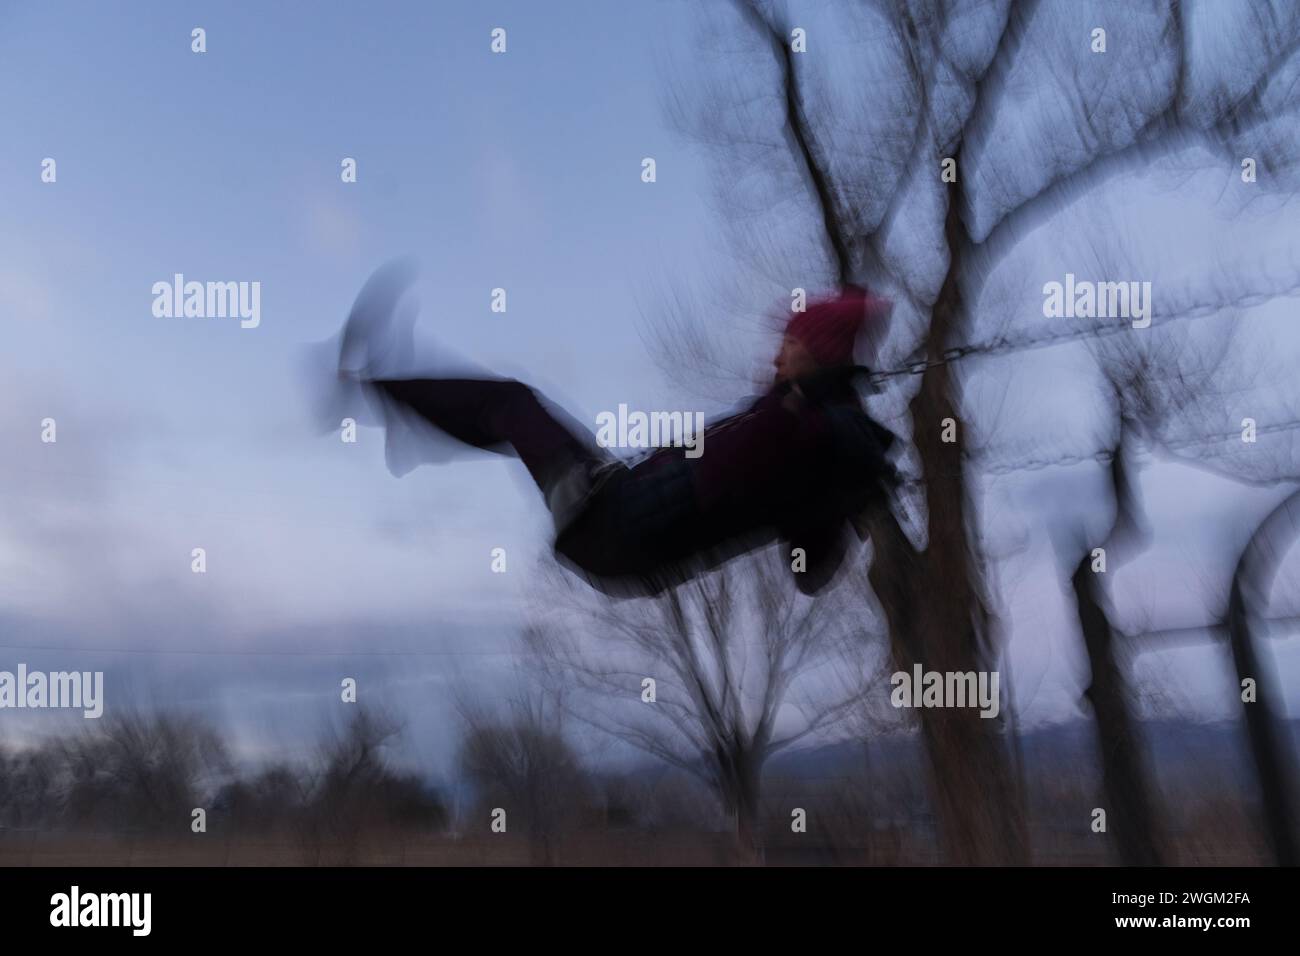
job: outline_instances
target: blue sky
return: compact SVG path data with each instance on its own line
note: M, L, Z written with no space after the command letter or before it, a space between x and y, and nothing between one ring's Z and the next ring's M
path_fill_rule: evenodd
M356 646L356 634L329 636L325 625L347 618L390 627L403 648L458 643L509 648L520 577L548 531L535 494L521 494L513 464L480 459L397 483L384 468L381 432L365 430L357 447L320 438L310 427L297 365L304 344L334 333L366 275L392 255L412 254L423 264L421 332L478 361L536 382L582 411L653 400L664 387L640 340L638 285L701 242L700 164L663 122L653 40L670 25L653 9L587 3L558 18L532 4L390 4L384 14L343 6L142 4L130 11L89 3L0 7L0 53L6 134L0 157L8 209L0 246L9 394L2 427L19 452L7 462L7 496L22 503L24 526L1 549L7 610L77 646L266 649L278 627L306 629L302 649ZM150 286L178 271L192 279L261 281L262 325L253 330L224 319L154 319ZM32 423L50 415L60 424L57 446L32 445ZM516 574L489 575L487 553L507 546ZM655 156L661 173L653 187L640 182L641 157ZM208 549L207 577L189 573L190 547ZM44 156L57 159L58 183L43 184L36 173ZM508 54L489 53L489 30L508 28ZM507 288L509 312L489 312L489 291ZM358 183L339 181L343 156L358 160ZM192 27L207 29L207 54L190 51Z
M548 547L546 517L517 464L481 457L395 479L385 469L381 433L367 429L354 447L314 432L297 368L305 344L332 335L369 272L396 254L422 262L420 338L540 386L585 420L616 406L721 409L692 396L689 407L656 367L645 334L666 289L699 287L735 271L716 208L716 166L665 117L666 90L693 82L688 6L649 3L415 3L294 5L295 4L0 4L0 170L6 212L0 226L0 374L6 383L0 434L9 453L0 467L8 515L0 526L0 614L12 644L0 661L110 669L126 695L194 708L224 720L254 754L328 713L340 676L354 676L422 727L411 746L424 758L447 757L449 706L457 693L507 694L517 662L513 650L532 561ZM1038 720L1073 714L1080 687L1069 622L1039 551L1031 551L1015 605ZM194 280L262 282L262 325L243 330L235 320L153 317L151 285L179 271ZM1025 484L1007 508L1047 520L1061 499ZM737 332L735 350L765 363L770 339ZM1219 681L1206 655L1167 666ZM491 575L488 552L505 546L513 571ZM58 444L38 443L40 419L58 420ZM190 549L207 548L209 573L190 574ZM490 53L489 30L507 28L509 53ZM489 291L506 287L510 311L491 313ZM358 160L358 183L339 181L344 156ZM57 159L58 183L40 182L42 158ZM640 182L643 156L657 159L658 182ZM1051 363L1035 366L1023 381L1053 382ZM207 53L190 52L193 27L207 29Z

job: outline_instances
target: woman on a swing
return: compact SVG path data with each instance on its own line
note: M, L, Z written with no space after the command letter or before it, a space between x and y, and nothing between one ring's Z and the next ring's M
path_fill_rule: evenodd
M791 317L775 361L772 386L740 412L707 426L700 456L688 458L683 447L663 447L631 466L611 456L580 428L564 421L527 385L508 379L387 377L375 371L394 347L393 317L413 273L399 265L378 270L362 289L343 328L338 375L379 401L388 428L402 427L404 416L414 415L462 443L519 457L543 494L556 526L555 550L564 563L604 592L621 595L654 594L738 554L782 540L797 588L810 595L829 582L846 552L850 525L863 537L863 511L883 504L899 480L886 454L895 436L866 415L852 380L868 370L852 361L859 330L870 327L872 343L882 340L890 304L854 286Z

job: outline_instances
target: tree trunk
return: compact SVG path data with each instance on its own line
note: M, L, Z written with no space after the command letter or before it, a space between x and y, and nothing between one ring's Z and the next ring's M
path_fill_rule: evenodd
M901 670L920 662L927 671L987 671L993 663L981 637L987 634L987 615L980 591L979 558L968 542L967 500L963 477L963 433L956 411L958 401L947 363L928 366L911 407L915 442L924 470L929 543L920 553L911 545L892 514L884 510L873 518L872 540L876 551L868 577L889 621L894 657ZM1029 862L1024 817L1006 750L996 731L997 721L981 718L975 708L921 708L919 716L929 759L932 796L939 823L941 848L949 861L962 864L1017 864ZM945 227L951 256L948 273L934 306L928 341L929 360L937 361L961 324L962 306L957 278L963 265L964 231L958 218L959 196L955 183L951 192ZM956 441L942 441L943 422L950 417L956 425Z
M1239 558L1232 583L1228 613L1229 640L1238 681L1255 680L1256 700L1243 704L1246 729L1258 775L1266 827L1277 863L1284 866L1300 866L1300 847L1297 843L1296 782L1292 744L1285 720L1275 668L1266 649L1259 645L1259 635L1252 632L1251 617L1262 613L1281 560L1294 544L1300 524L1300 491L1289 496L1262 520Z
M1113 656L1113 633L1101 603L1097 578L1091 567L1091 554L1084 554L1072 578L1080 624L1090 663L1091 679L1085 694L1093 707L1106 796L1110 806L1106 826L1114 832L1116 846L1123 864L1130 866L1158 866L1163 862L1159 848L1161 843L1145 773L1140 736L1128 708L1129 697L1123 675Z
M737 851L743 863L758 863L762 860L759 812L761 793L761 761L752 753L742 748L730 748L723 753L719 773L725 810L734 816Z
M761 862L761 839L758 806L758 789L756 782L752 784L741 784L736 806L737 840L743 856L756 862Z

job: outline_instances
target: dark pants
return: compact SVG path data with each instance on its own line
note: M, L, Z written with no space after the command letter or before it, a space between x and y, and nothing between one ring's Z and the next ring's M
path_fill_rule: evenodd
M705 543L697 540L700 528L687 461L679 454L651 456L634 467L613 467L584 509L557 537L556 553L585 574L594 586L613 594L655 593L684 576L672 570ZM478 448L518 455L542 491L566 469L582 462L611 461L577 423L568 424L531 389L514 380L445 379L378 380L371 383L391 401L415 413L450 436Z
M597 460L599 456L589 436L581 438L576 427L567 425L545 406L534 391L518 381L481 379L414 379L410 380L379 380L371 383L392 400L408 408L445 433L472 446L505 454L516 453L542 490L564 469L578 462Z

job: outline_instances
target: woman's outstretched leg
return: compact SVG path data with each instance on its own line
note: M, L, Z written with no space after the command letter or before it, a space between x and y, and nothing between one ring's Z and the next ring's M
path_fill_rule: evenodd
M560 420L531 388L515 380L470 379L391 379L369 382L390 401L408 409L458 441L480 448L518 456L544 495L558 526L563 527L597 484L597 468L609 459L602 457L589 436L583 436Z
M595 457L588 444L558 420L544 405L532 389L515 380L455 379L412 379L408 380L379 380L371 383L390 399L410 409L434 426L461 441L476 447L506 453L512 450L523 462L540 487L553 476L554 470Z

